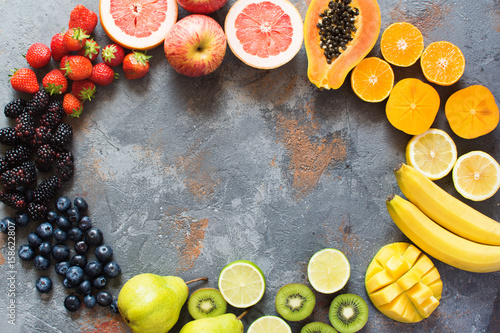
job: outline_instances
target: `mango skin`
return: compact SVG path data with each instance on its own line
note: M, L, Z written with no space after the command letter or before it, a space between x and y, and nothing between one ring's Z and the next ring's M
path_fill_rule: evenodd
M188 323L181 329L180 333L218 333L222 332L227 333L243 333L244 327L242 323L234 314L229 313L223 315L211 318L205 318L192 321Z

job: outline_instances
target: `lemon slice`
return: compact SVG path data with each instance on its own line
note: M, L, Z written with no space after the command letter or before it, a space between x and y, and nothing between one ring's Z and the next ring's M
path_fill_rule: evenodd
M239 260L229 264L223 268L219 276L218 284L220 292L221 292L225 300L231 305L237 308L246 308L256 304L264 295L266 285L264 275L260 268L255 264L249 261L243 260Z
M327 248L319 251L313 255L309 261L307 269L308 278L311 285L318 292L326 294L331 294L343 288L346 284L350 276L350 265L345 255L339 250L331 248Z
M500 167L498 162L490 155L482 151L472 151L458 158L453 169L452 176L455 188L461 195L468 199L475 201L481 201L490 198L497 192L500 187Z
M422 173L428 178L432 180L440 179L446 176L452 170L457 158L457 149L455 144L451 137L444 131L439 129L430 129L419 135L414 136L408 143L406 149L406 160L407 164L413 167Z
M290 326L282 319L278 317L274 316L264 316L259 318L252 323L248 329L247 333L292 333Z

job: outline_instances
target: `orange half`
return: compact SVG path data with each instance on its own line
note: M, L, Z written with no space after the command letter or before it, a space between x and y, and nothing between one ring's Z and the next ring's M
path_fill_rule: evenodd
M378 102L382 101L388 97L393 87L394 81L394 74L390 65L385 61L376 57L370 57L362 60L354 69L351 75L351 86L356 95L366 102Z
M385 60L391 64L402 67L407 67L413 65L420 57L424 48L424 43L423 36L419 29L407 22L395 22L385 29L382 35L380 45L382 54Z
M427 80L438 85L447 86L451 85L457 82L464 73L465 63L465 59L460 49L452 43L445 41L437 41L439 42L434 42L427 46L421 57L421 66L424 75Z

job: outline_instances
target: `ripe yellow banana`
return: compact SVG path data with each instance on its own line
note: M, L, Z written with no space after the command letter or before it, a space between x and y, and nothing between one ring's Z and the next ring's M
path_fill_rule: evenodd
M461 237L445 229L433 221L428 217L413 204L397 195L391 195L386 200L387 208L391 217L395 223L404 234L421 249L435 258L447 264L463 270L480 273L500 271L500 246L487 245L474 242Z
M395 175L399 186L405 197L416 206L431 219L445 228L458 235L473 241L489 245L495 245L500 246L500 223L492 219L471 207L449 194L417 170L410 166L405 164L399 164L394 170Z

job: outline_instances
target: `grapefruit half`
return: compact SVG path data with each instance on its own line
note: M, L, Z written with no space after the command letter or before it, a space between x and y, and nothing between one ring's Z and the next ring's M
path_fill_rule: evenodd
M262 69L272 69L283 65L290 61L299 51L303 42L303 21L296 7L287 0L238 0L230 9L225 20L225 31L228 44L232 52L241 60L249 66Z
M126 48L133 50L146 50L151 49L161 44L164 40L167 33L176 21L178 14L178 8L176 0L158 0L154 1L146 0L100 0L99 9L101 23L104 30L110 39Z

